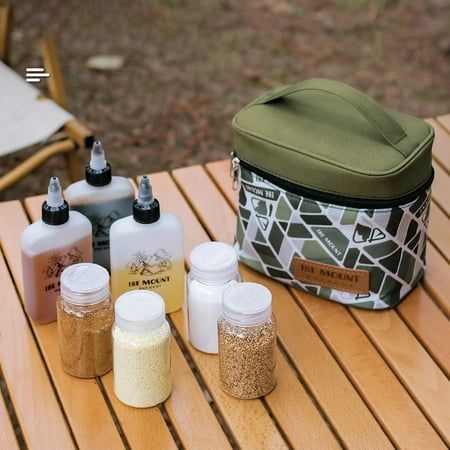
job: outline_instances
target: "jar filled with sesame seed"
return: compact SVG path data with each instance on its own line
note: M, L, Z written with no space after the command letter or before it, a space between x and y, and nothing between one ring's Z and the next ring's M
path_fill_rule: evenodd
M219 345L219 360L220 380L222 389L231 396L243 399L254 399L265 395L272 391L276 384L274 374L276 359L275 355L276 337L276 322L272 312L272 296L270 290L263 286L256 283L245 282L233 285L226 290L223 297L223 313L218 323Z
M115 306L115 324L113 330L114 391L120 401L132 407L142 408L154 406L165 401L171 393L171 386L170 327L165 317L165 303L161 296L152 291L140 290L134 290L121 295L117 300Z

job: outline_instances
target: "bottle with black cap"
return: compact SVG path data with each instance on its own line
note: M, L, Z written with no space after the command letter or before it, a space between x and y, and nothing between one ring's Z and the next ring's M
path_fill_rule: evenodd
M75 211L69 211L69 205L63 198L61 186L57 177L51 177L48 188L48 198L42 205L42 218L29 226L23 231L21 238L22 264L25 308L29 316L36 322L45 323L56 320L56 301L60 292L60 276L63 270L70 265L82 262L92 262L92 225L86 217Z
M66 197L71 209L79 212L88 217L92 224L93 236L93 261L110 271L109 254L109 230L113 222L132 213L132 204L134 197L133 187L127 178L118 176L112 176L111 166L106 160L101 141L95 141L92 147L90 161L85 170L85 179L71 184L66 191Z
M125 292L137 289L153 290L164 299L167 313L178 310L183 304L185 291L184 270L183 239L183 229L179 219L172 213L161 213L159 202L153 195L150 181L147 176L143 176L140 182L138 196L133 205L133 214L128 217L118 220L111 226L110 235L111 287L113 298L116 299Z

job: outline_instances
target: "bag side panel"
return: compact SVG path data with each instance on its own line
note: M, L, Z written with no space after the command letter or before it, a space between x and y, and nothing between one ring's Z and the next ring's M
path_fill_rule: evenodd
M402 206L386 209L357 209L314 201L288 192L242 167L240 179L239 208L237 222L236 245L240 260L249 266L271 277L295 287L337 302L364 308L379 309L393 307L416 285L423 275L425 264L425 254L430 196L430 189L420 195L414 201ZM321 286L303 283L295 279L293 273L293 257L344 268L366 270L370 273L370 291L368 295L361 295Z

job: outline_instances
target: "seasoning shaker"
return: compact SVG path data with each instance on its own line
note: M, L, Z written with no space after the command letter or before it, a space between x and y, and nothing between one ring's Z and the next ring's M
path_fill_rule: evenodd
M96 264L90 263L80 263L71 266L64 270L61 276L61 294L57 302L57 315L59 342L61 361L63 370L71 375L82 378L90 378L103 375L112 369L112 344L111 331L114 317L113 306L109 292L109 275L106 269Z
M165 317L165 303L161 296L152 291L142 290L133 290L121 295L117 300L115 306L115 323L113 329L114 392L120 401L132 407L144 408L154 406L166 400L171 393L171 384L170 327Z
M274 374L276 359L275 353L276 339L276 322L272 312L272 296L270 290L260 284L248 282L243 282L230 287L225 291L223 299L223 313L218 323L219 335L219 359L220 381L222 389L228 394L241 399L254 399L265 395L272 391L276 384Z
M224 291L239 280L238 265L236 252L232 246L219 242L206 242L195 247L190 254L191 269L187 281L188 298L187 302L189 338L193 346L202 352L218 354L218 335L217 327L218 319L222 313L222 299Z

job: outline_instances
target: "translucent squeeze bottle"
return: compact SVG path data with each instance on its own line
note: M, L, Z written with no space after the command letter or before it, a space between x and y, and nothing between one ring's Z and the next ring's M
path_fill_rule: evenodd
M147 176L142 176L137 199L133 202L133 214L128 217L118 220L111 226L110 240L111 280L113 298L116 299L125 292L138 289L153 290L164 298L167 313L179 310L184 300L185 285L184 281L183 230L180 221L173 213L160 213L160 206L158 200L154 198L150 181Z
M78 212L69 211L69 205L63 198L61 186L57 177L51 177L48 188L48 197L42 206L42 218L29 226L23 231L21 239L22 262L25 309L31 318L40 323L46 323L56 320L56 301L60 292L60 276L63 270L70 265L82 262L92 262L92 228L88 219Z
M118 176L112 176L111 165L106 161L104 151L100 141L95 141L91 151L90 161L85 170L85 179L72 184L66 189L66 197L72 210L78 211L87 217L92 223L93 254L94 262L109 270L110 266L109 259L109 236L110 228L113 222L132 213L132 203L134 199L134 192L133 187L127 178Z

